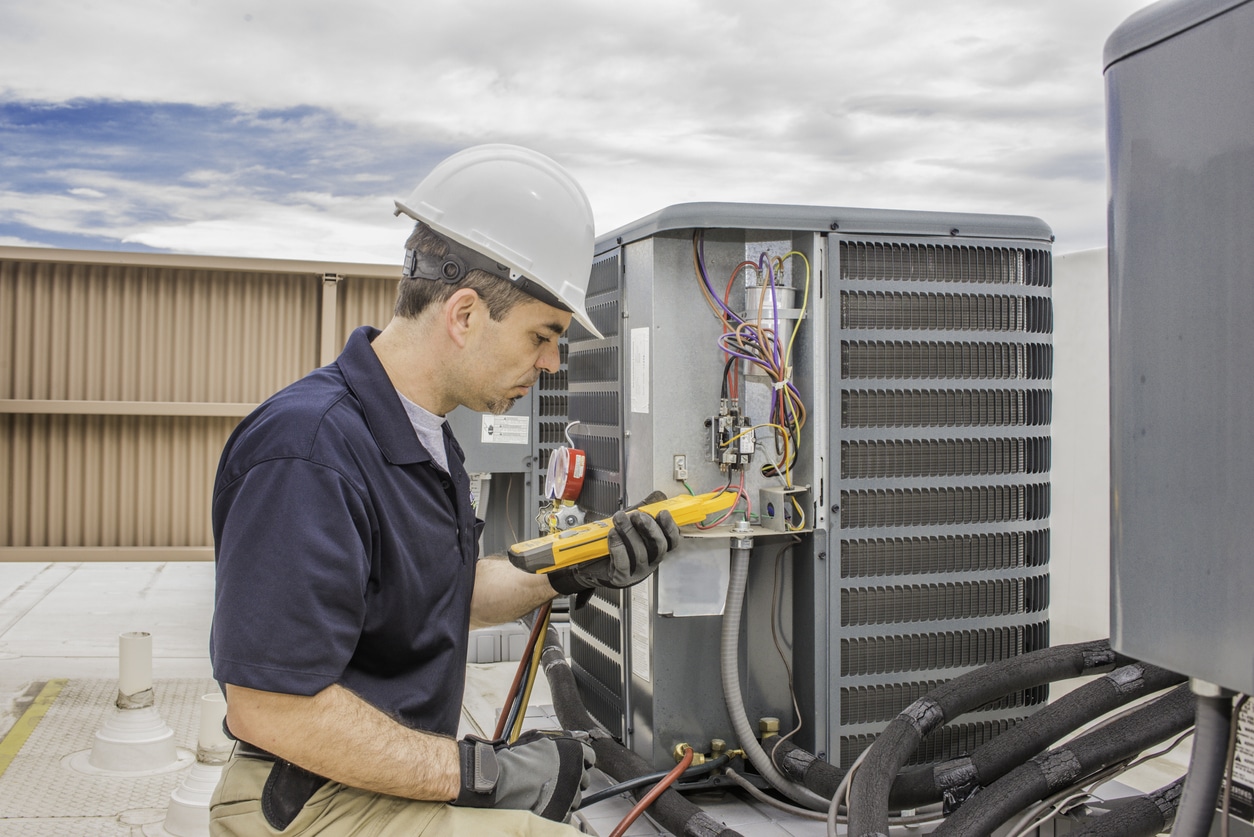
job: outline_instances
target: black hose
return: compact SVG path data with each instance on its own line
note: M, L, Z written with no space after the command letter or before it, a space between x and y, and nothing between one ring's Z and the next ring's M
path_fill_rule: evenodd
M825 799L831 799L847 772L847 768L835 766L780 736L773 736L762 741L762 746L777 769L789 779L804 786Z
M670 775L671 770L662 770L628 779L590 794L582 794L578 810L643 786L655 784ZM674 787L678 791L686 790L679 782L706 775L726 765L730 760L728 755L724 754L698 765L694 765L680 775ZM706 786L699 781L698 785Z
M1121 667L1073 691L1025 719L965 757L918 769L906 771L899 775L890 794L890 804L893 809L911 808L940 800L946 792L968 794L974 789L989 785L1028 759L1042 752L1067 735L1113 710L1145 696L1185 682L1187 678L1183 675L1143 663L1133 663Z
M1142 697L1183 682L1186 676L1142 663L1134 663L1122 667L1071 692L965 756L938 764L903 770L895 779L889 798L890 810L905 810L940 801L946 792L969 791L989 784L1027 759L1039 753L1066 735L1112 710ZM847 769L834 766L785 739L773 738L762 742L775 766L790 779L829 799L843 780Z
M1103 803L1106 813L1099 815L1087 814L1074 830L1069 832L1070 837L1152 837L1169 828L1175 818L1184 782L1184 777L1149 794L1118 799Z
M1120 663L1133 661L1115 654L1106 640L1038 650L996 662L949 681L913 703L891 721L865 754L865 759L851 781L849 833L852 837L887 837L890 793L895 777L926 735L947 721L1006 694L1055 681L1111 669Z
M589 714L583 704L574 675L566 659L556 630L550 627L540 662L548 680L556 714L563 729L593 732L591 743L597 758L596 766L616 781L622 781L653 772L651 766L637 754L612 739ZM668 788L648 809L651 816L666 830L681 837L742 837L739 833L727 828L676 791ZM632 792L639 800L647 791L637 790Z
M1228 742L1233 704L1231 696L1225 697L1199 696L1197 702L1196 726L1189 768L1175 825L1171 833L1175 837L1204 837L1209 834L1216 810L1216 803L1226 768Z
M1011 771L970 799L944 821L933 833L934 837L958 835L991 834L1008 819L1029 805L1052 794L1069 787L1103 769L1132 757L1151 746L1188 729L1193 723L1195 700L1187 685L1183 685L1126 715L1032 759Z

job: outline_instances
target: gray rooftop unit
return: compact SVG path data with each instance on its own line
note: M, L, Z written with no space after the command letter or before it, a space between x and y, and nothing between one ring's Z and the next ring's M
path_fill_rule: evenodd
M602 517L660 487L672 495L685 490L674 478L674 456L685 456L693 489L708 490L729 478L710 460L708 420L718 409L725 363L716 346L722 328L699 292L694 246L721 292L734 268L745 261L802 252L813 269L807 311L797 332L792 379L810 410L792 483L805 488L807 530L794 545L780 535L755 539L740 650L748 717L781 716L784 730L796 722L777 639L793 675L803 725L795 740L835 763L848 765L898 711L935 685L985 663L1048 645L1051 334L1051 229L1035 218L824 207L701 203L674 206L599 238L589 297L603 340L572 326L569 355L569 411L576 443L589 449L589 478L580 504ZM719 684L719 635L729 538L725 535L687 542L682 559L665 562L655 581L622 594L599 595L571 616L573 665L590 712L657 766L667 765L674 744L722 738L736 746ZM959 719L926 741L914 761L949 758L989 739L1046 700L1046 690L1036 688ZM764 423L772 386L748 381L741 393L746 417ZM771 487L756 457L745 477L758 512L760 489ZM803 262L789 255L783 280L802 294ZM747 310L742 283L732 281L731 306Z
M1111 384L1112 640L1121 652L1239 692L1254 693L1254 606L1254 574L1249 523L1254 487L1254 200L1254 2L1211 1L1158 3L1129 18L1108 40L1105 53L1110 184L1110 356Z

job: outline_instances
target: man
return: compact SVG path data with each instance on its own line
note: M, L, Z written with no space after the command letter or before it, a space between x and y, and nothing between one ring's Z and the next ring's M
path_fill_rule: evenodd
M648 576L680 537L670 514L616 513L608 558L541 576L524 573L503 560L477 559L478 532L460 449L442 417L460 404L477 411L504 412L546 371L559 369L558 340L573 318L599 338L584 306L593 246L591 206L576 182L553 161L527 149L494 145L470 148L442 162L397 209L415 219L394 316L384 330L356 329L339 358L272 397L239 425L224 449L212 499L218 581L210 658L227 697L227 726L238 742L210 806L213 835L570 834L566 820L593 761L592 749L570 734L525 736L513 745L456 739L469 628L516 619L557 595L633 584Z

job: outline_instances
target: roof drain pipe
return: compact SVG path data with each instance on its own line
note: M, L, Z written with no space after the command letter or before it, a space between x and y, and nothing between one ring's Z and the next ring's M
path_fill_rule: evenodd
M779 772L759 743L746 715L741 692L739 672L739 638L744 597L747 584L753 538L732 536L731 543L730 578L722 623L720 650L722 685L728 713L739 743L751 763L773 788L804 807L825 812L830 802L803 786L789 780Z
M1232 693L1218 686L1195 679L1190 682L1197 699L1195 732L1189 768L1174 826L1171 832L1172 837L1204 837L1209 834L1226 766L1229 734L1232 720Z
M550 686L552 700L559 722L564 729L591 732L591 744L597 756L597 767L616 781L620 782L654 772L652 766L636 753L615 741L607 730L591 717L583 703L573 672L562 648L560 636L552 625L546 634L541 663ZM647 811L667 832L684 837L742 837L739 833L728 828L673 789L667 789ZM632 791L633 796L640 800L651 790L646 786Z
M945 723L994 699L1016 691L1063 679L1112 670L1116 665L1133 661L1115 653L1106 640L1042 649L1006 659L967 673L943 684L915 702L894 718L865 752L866 758L851 780L848 834L852 837L887 837L890 789L898 773L925 736Z

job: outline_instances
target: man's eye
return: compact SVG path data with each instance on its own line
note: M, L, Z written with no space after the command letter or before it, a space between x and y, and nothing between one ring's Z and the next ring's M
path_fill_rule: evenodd
M533 337L536 346L539 347L549 342L549 337L542 334L536 333Z

